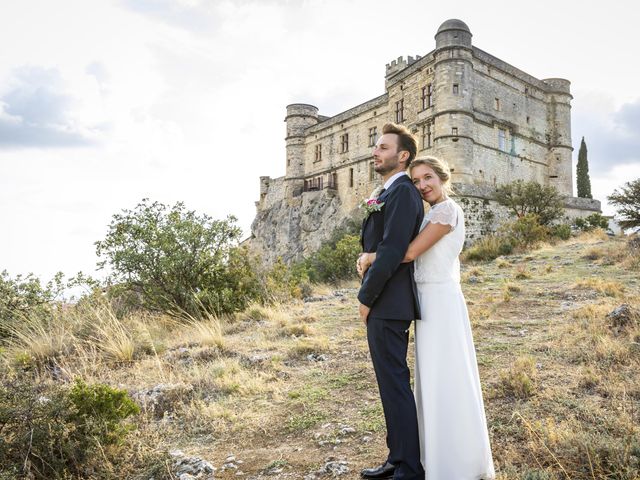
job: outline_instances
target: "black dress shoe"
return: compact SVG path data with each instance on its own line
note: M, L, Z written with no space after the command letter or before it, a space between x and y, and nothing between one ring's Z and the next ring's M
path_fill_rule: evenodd
M384 464L378 467L374 468L365 469L361 471L361 477L364 479L375 480L392 479L395 471L395 465L388 462L385 462Z

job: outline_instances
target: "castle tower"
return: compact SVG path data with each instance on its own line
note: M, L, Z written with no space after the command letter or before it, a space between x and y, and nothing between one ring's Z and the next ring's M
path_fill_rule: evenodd
M318 108L314 106L306 104L292 104L287 106L287 115L285 119L286 125L286 173L285 177L286 183L286 194L289 198L297 196L302 193L304 182L303 177L304 173L305 151L305 129L318 123Z
M460 20L451 19L444 22L439 28L435 36L436 43L434 76L435 106L435 154L448 159L453 172L453 182L471 182L476 176L472 174L474 126L473 101L473 70L471 34L468 26Z
M436 44L436 50L451 46L458 47L462 46L471 48L472 44L471 41L472 35L468 26L462 21L458 19L449 19L440 26L435 36Z
M546 94L548 104L547 111L547 122L548 126L547 137L549 148L547 159L549 171L549 185L555 186L562 195L573 196L572 168L571 121L571 107L570 102L573 97L570 93L570 81L558 78L552 78L542 80L548 87Z

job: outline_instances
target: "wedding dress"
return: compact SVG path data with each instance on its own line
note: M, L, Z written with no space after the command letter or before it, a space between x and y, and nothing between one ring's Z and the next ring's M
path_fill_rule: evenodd
M465 480L494 479L495 475L490 446L473 340L466 304L460 286L460 266L458 258L463 246L465 233L463 211L453 200L448 199L433 206L425 216L421 229L429 222L451 225L453 229L415 261L415 276L421 308L421 320L415 322L415 345L416 349L415 386L421 449L421 460L426 473L425 480Z

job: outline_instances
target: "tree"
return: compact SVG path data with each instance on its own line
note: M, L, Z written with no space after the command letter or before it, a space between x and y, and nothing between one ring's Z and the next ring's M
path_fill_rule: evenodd
M620 192L616 189L611 195L607 197L610 203L619 207L616 212L623 218L618 222L623 229L632 228L640 228L640 178L629 182L621 187Z
M583 231L590 231L595 229L600 228L605 230L608 229L608 219L599 213L594 213L582 218L580 217L574 219L574 224L577 229Z
M61 297L65 287L63 283L63 275L60 271L50 282L43 286L38 278L31 274L26 276L18 275L12 278L6 270L0 273L0 338L11 336L13 330L18 324L26 319L41 319L51 315L54 307L54 301Z
M219 220L187 210L181 201L170 208L160 203L143 199L134 210L124 210L119 214L114 215L104 240L95 243L97 253L101 260L98 264L99 268L109 267L111 271L110 281L116 284L116 291L137 292L142 302L142 306L148 309L195 316L210 312L218 314L240 310L258 293L258 280L253 271L249 255L237 245L242 231L235 225L236 219L232 216Z
M582 138L581 145L579 150L578 161L576 169L577 185L577 196L583 198L592 198L587 155L587 148L583 136Z
M555 187L551 186L544 186L534 181L528 182L517 180L517 181L500 186L496 190L496 199L500 204L509 208L518 218L522 218L529 214L536 215L541 225L548 225L562 216L564 212L562 198Z

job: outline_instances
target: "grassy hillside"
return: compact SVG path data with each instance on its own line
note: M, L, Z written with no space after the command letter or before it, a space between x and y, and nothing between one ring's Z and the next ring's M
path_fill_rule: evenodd
M116 460L104 461L101 468L117 478L176 478L178 456L167 452L180 449L187 456L204 458L217 468L215 478L280 479L335 477L357 479L360 469L381 462L385 456L384 421L368 352L364 327L357 318L355 282L338 289L319 287L309 301L271 307L254 307L233 318L180 324L168 318L136 317L116 321L106 306L92 305L83 312L61 313L61 324L25 333L24 339L2 350L5 380L11 371L39 382L66 383L79 376L88 382L101 382L127 390L144 409ZM634 316L640 306L637 253L628 250L624 239L590 234L525 254L503 257L491 262L463 264L463 287L470 309L495 463L499 479L627 479L640 478L640 318ZM623 303L631 306L630 315L616 318L606 316ZM88 333L77 327L85 322Z

